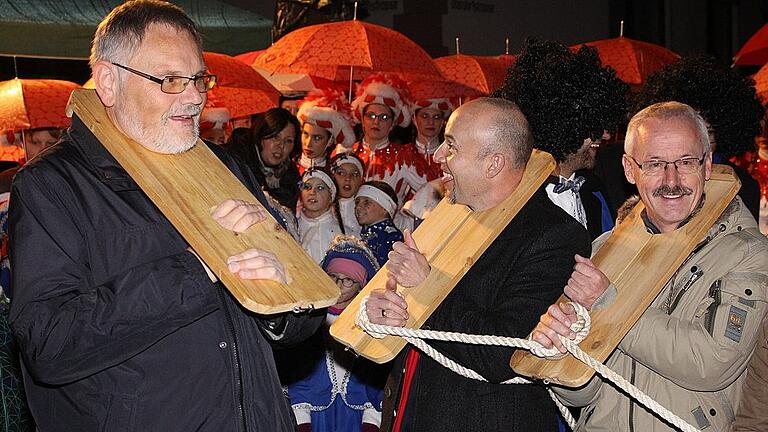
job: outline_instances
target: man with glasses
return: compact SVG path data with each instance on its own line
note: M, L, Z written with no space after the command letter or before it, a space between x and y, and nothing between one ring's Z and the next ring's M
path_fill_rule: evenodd
M607 365L684 420L702 430L728 431L738 406L747 363L754 349L761 320L765 314L768 295L768 240L759 233L756 222L740 199L736 197L620 343L617 350L607 359ZM635 115L628 126L623 163L626 179L636 185L645 208L641 216L649 233L663 235L682 228L700 210L706 198L703 188L712 171L712 157L705 122L690 106L675 102L665 102L650 106ZM675 429L596 376L584 387L577 390L556 389L560 399L569 405L584 407L577 430L670 431ZM586 308L603 306L620 294L599 269L588 262L578 262L564 292ZM554 345L565 352L557 336L574 337L568 327L575 319L572 306L552 304L533 333L533 339L548 347ZM593 255L612 234L607 233L593 242Z
M40 431L115 431L119 430L188 431L294 431L291 412L280 387L270 344L292 344L314 333L323 318L297 315L257 316L243 308L198 258L173 227L78 117L58 145L31 161L14 179L10 214L12 275L17 292L11 310L11 326L20 346L26 389L31 410ZM215 77L205 72L200 36L193 22L176 6L156 0L136 0L117 6L96 29L90 63L97 92L118 132L157 153L181 153L198 144L199 116ZM229 270L242 278L286 281L282 264L269 251L250 249L229 259ZM212 217L229 231L240 232L266 218L260 207L230 199L212 210ZM263 204L267 201L250 174L215 146L208 146Z

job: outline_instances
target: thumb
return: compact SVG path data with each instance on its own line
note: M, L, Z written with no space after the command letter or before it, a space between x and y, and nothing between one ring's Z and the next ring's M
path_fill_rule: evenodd
M385 287L387 290L396 292L397 290L397 282L395 278L393 276L389 275L387 279L387 281Z
M578 263L582 263L592 265L592 263L590 259L589 258L583 257L578 254L576 254L575 257L575 261Z
M411 231L407 228L403 233L405 245L409 247L418 251L418 248L416 244L414 239L413 239Z

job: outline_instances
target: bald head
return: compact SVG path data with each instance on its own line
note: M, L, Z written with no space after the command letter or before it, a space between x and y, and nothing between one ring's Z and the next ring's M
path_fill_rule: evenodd
M461 127L466 128L468 132L475 136L477 145L477 157L480 159L495 153L503 154L509 162L509 167L513 169L520 169L524 168L530 157L533 145L533 141L526 118L516 104L506 100L497 98L479 98L463 105L456 110L452 116L471 121L462 123Z

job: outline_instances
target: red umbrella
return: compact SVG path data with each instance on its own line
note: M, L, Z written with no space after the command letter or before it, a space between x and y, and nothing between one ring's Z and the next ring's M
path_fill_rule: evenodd
M361 80L374 72L392 72L407 75L422 75L439 77L440 73L430 57L422 48L402 34L388 28L364 22L355 20L314 25L298 29L284 36L264 52L253 65L275 73L307 74L335 81L349 81L351 66L353 74L352 79Z
M618 78L629 84L642 84L650 74L679 59L679 55L661 46L624 37L601 40L573 46L572 49L577 50L584 45L595 47L603 64L611 67L616 71Z
M18 130L48 127L66 128L71 124L71 120L66 116L65 111L71 92L81 86L72 82L59 80L37 79L16 79L0 82L0 130Z
M257 72L244 63L228 55L209 52L203 52L204 59L209 72L217 76L217 85L210 91L209 98L216 101L216 105L220 107L226 107L229 111L232 118L242 117L261 112L277 106L279 102L280 92Z
M734 65L757 65L759 66L768 63L768 24L766 24L750 37L750 38L741 48L734 57Z
M255 61L265 50L255 50L257 51L252 51L233 56L234 58L248 65L252 65Z
M462 84L475 89L484 95L487 95L494 91L502 85L506 77L507 71L507 62L496 57L476 56L457 54L438 58L434 60L440 69L443 75L448 79Z
M413 100L417 101L420 100L442 98L458 98L477 97L485 95L481 91L454 81L443 79L441 80L426 80L408 81L408 87Z

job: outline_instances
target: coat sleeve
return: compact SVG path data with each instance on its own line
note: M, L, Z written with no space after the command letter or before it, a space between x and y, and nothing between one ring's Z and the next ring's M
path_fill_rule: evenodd
M561 294L573 268L575 254L589 255L590 244L587 232L581 226L574 224L558 224L536 236L531 244L524 246L519 259L513 263L495 263L499 266L512 268L494 300L481 302L491 307L484 307L478 304L459 304L448 301L431 322L434 330L449 330L482 335L499 335L524 338L533 330L541 315ZM474 370L491 382L500 382L516 376L508 364L515 349L504 347L497 347L445 342L440 343L434 342L434 346L462 365Z
M768 318L763 320L757 346L748 366L747 374L742 391L742 398L736 414L736 421L733 428L733 432L755 432L768 430L768 395Z
M17 176L13 184L11 203L10 252L15 293L11 310L11 325L27 368L35 379L45 384L58 385L72 382L123 362L180 328L189 324L218 308L215 291L204 270L192 253L185 252L138 264L125 270L99 285L93 282L87 239L64 202L78 202L74 196L62 197L71 188L51 186L64 181L57 177L46 181L35 176L35 170L27 170Z
M764 273L768 265L768 251L764 250L748 253L745 245L744 257L738 265L720 279L721 287L721 302L715 307L711 326L707 324L703 313L693 319L683 319L669 315L657 308L648 308L618 346L621 350L647 367L680 386L692 391L718 391L733 383L744 371L755 346L760 323L766 312L766 297L768 293L768 276ZM705 311L713 301L707 297L701 300L698 310Z

